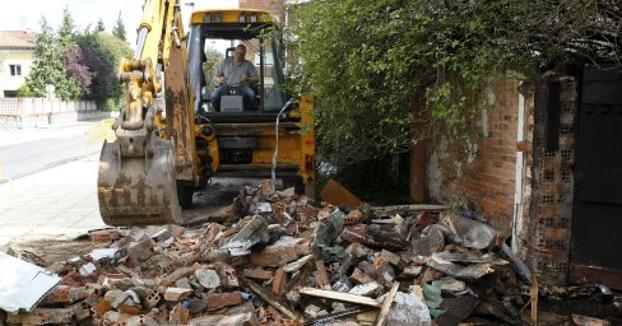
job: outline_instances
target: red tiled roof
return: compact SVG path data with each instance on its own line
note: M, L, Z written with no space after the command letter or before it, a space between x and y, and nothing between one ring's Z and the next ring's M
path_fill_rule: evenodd
M5 49L9 48L18 49L34 49L34 43L36 38L36 34L32 32L22 31L0 31L0 49Z

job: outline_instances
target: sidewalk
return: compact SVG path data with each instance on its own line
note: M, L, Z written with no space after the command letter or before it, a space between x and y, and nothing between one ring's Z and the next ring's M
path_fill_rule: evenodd
M0 184L0 246L4 246L11 242L41 239L67 239L75 237L91 229L106 227L100 217L97 199L96 186L98 162L96 156L92 156L87 159L76 161L34 174L8 183Z

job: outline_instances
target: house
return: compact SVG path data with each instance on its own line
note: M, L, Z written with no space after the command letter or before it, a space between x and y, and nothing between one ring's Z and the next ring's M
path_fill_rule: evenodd
M18 89L25 83L25 77L29 74L33 61L34 45L36 34L26 31L0 31L0 97L16 97Z

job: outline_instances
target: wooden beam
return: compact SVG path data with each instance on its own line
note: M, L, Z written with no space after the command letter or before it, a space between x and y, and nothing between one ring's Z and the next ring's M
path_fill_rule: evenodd
M364 296L351 294L328 290L317 289L313 288L305 287L299 290L300 294L334 300L341 301L358 304L379 308L382 305L374 299Z
M396 295L397 291L399 287L399 282L394 282L389 292L385 298L382 305L381 309L377 317L376 321L375 326L383 326L386 320L386 318L390 310L392 304Z
M295 320L299 320L301 318L297 314L286 307L282 304L275 298L272 297L271 294L267 293L261 286L254 282L246 278L242 278L243 282L248 285L249 289L259 296L262 299L271 305L276 309L291 319Z

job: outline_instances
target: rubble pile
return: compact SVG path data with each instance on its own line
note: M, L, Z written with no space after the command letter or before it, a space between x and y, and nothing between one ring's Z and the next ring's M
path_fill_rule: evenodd
M22 324L177 325L430 325L455 325L461 322L521 324L521 312L530 300L530 271L510 254L495 230L481 222L454 214L439 206L423 205L384 207L337 207L326 203L316 208L309 199L294 194L293 189L271 193L271 185L265 183L259 188L245 187L230 208L231 220L221 223L208 223L194 227L171 226L127 229L107 229L90 232L90 243L94 249L88 254L45 266L58 280L33 308L25 307L6 314L6 324Z

